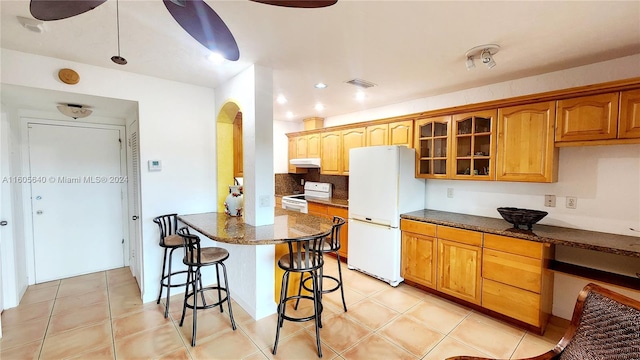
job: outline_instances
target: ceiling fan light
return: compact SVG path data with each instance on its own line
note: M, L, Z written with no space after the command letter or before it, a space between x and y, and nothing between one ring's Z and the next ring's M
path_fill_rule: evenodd
M475 68L474 57L472 56L468 56L466 62L466 66L467 70L471 70L471 69Z
M56 107L62 114L73 118L75 119L87 117L92 114L92 110L84 107L82 105L72 104L61 104Z

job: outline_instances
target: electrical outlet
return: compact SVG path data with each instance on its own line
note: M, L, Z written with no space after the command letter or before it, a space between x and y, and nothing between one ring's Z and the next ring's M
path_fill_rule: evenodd
M260 196L259 202L259 206L262 207L269 207L270 205L270 196L268 195L262 195L264 196Z
M566 199L566 208L572 209L576 209L577 207L577 197L573 196L567 196Z
M545 195L545 199L544 204L545 207L555 207L556 205L556 196L554 195Z
M454 189L452 188L447 188L447 198L453 198L454 196Z

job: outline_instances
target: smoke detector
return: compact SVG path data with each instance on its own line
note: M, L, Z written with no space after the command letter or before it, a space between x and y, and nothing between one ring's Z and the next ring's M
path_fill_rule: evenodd
M39 20L18 16L17 17L17 18L21 25L25 28L31 31L38 33L43 33L45 30L44 26L44 22Z

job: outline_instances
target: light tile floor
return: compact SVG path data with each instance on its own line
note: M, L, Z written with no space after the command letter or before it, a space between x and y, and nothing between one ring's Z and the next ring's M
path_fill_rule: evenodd
M285 321L276 357L271 354L276 328L276 315L255 321L237 304L232 303L238 330L232 331L226 309L222 315L217 308L198 312L197 347L190 347L192 316L187 314L184 326L179 327L183 295L171 296L170 318L163 319L164 304L142 303L137 285L128 268L112 270L30 286L18 307L6 310L2 314L3 337L0 341L0 359L289 359L317 359L313 322L295 323ZM540 354L552 348L561 337L568 322L557 319L550 324L544 336L538 336L404 284L396 288L355 271L349 271L343 263L345 290L348 312L343 312L339 292L325 295L321 338L324 359L442 359L456 355L471 355L513 359ZM324 273L335 274L337 267L335 259L327 258ZM311 312L311 304L301 304L299 314Z

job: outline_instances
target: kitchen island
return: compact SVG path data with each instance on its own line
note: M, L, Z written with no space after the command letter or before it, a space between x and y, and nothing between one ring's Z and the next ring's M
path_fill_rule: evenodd
M257 320L275 313L276 307L274 293L279 294L281 275L276 269L273 262L282 252L286 240L321 234L331 229L332 221L326 218L275 208L274 225L252 226L245 223L243 217L232 217L222 213L206 213L183 215L177 216L180 221L203 236L214 241L213 245L225 248L229 251L230 257L226 262L229 275L229 285L232 299L247 311L253 318Z

